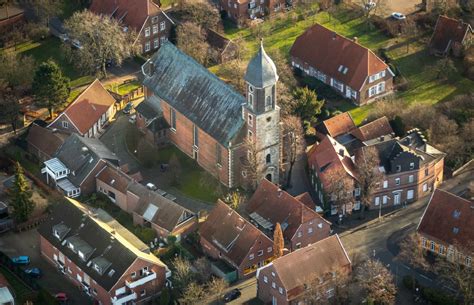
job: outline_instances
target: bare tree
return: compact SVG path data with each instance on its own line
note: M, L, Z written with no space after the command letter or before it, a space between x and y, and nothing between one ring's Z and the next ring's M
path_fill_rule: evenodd
M173 283L177 289L183 289L186 287L193 281L194 275L191 269L191 264L186 260L182 258L178 257L173 260L172 264L173 274Z
M261 176L263 172L262 166L262 162L259 162L261 154L258 152L256 144L252 139L247 137L244 141L243 148L246 154L242 161L242 166L246 174L246 178L248 182L248 186L251 190L255 190Z
M386 0L360 0L360 2L359 2L362 7L364 14L364 18L368 27L370 26L370 20L373 15L378 14L383 14L385 11L387 7Z
M305 151L305 145L303 127L302 127L300 118L296 116L291 115L282 118L283 127L282 140L283 148L283 153L289 165L287 177L287 187L291 187L291 176L294 165L301 157Z
M193 305L198 304L205 298L206 294L205 287L195 282L192 282L187 285L178 301L179 301L179 304L188 305Z
M310 274L305 281L306 287L304 294L304 299L310 304L318 305L327 304L349 304L350 292L352 278L349 270L339 269L335 271L324 275ZM331 296L327 295L327 292L331 287L335 293Z
M344 215L348 212L350 214L352 210L352 206L354 198L353 194L354 186L354 181L346 172L342 167L329 167L323 178L328 182L325 186L325 191L329 197L332 207L336 207L338 213Z
M363 206L361 210L362 217L364 217L364 213L365 207L370 207L372 200L378 184L382 181L383 177L383 173L379 170L380 164L380 160L377 149L370 146L361 148L356 155L356 166L357 184L360 190L360 200Z
M19 99L15 91L7 87L6 83L0 81L0 121L6 123L10 124L15 134L16 134L18 120L20 116L20 106L18 101Z
M385 305L395 304L395 298L397 290L395 285L393 276L387 268L378 260L369 259L356 269L356 279L361 287L367 295L367 298L378 304L387 304Z
M71 38L78 42L78 48L72 50L69 44L65 45L66 53L70 54L70 60L87 72L93 73L100 72L105 77L107 77L106 65L112 62L117 65L121 65L125 59L138 53L140 45L135 43L137 39L136 33L132 30L124 31L121 24L114 18L110 18L104 15L97 15L87 10L74 13L74 15L65 22L65 27Z
M401 26L401 33L406 39L405 43L406 43L407 48L406 49L407 54L409 51L410 43L413 41L418 33L418 31L416 23L412 18L407 18Z
M459 298L462 294L463 304L466 305L470 305L474 304L474 274L473 270L474 266L472 259L474 256L474 241L466 244L456 244L453 248L451 255L448 248L447 257L438 257L435 264L435 269L441 276L441 280L450 286L456 289L456 298ZM468 257L472 258L469 260L466 258ZM470 263L470 266L465 264Z
M177 39L177 46L182 50L204 66L208 65L210 57L210 47L206 40L206 37L201 26L190 22L186 22L181 24L177 27L176 33Z
M197 272L196 273L201 283L204 283L210 280L211 276L211 264L209 260L205 257L199 257L193 264L193 265Z
M229 286L227 281L221 278L213 277L208 283L207 285L208 295L212 295L215 299L218 304L222 304L222 296L225 290Z
M245 66L243 61L237 58L237 59L228 62L224 64L219 66L218 72L220 77L226 82L232 85L238 91L243 94L245 93L245 83L243 78L245 71Z

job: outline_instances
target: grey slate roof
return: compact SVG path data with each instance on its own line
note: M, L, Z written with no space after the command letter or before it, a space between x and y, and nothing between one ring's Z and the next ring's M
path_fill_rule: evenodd
M88 138L82 137L76 134L71 134L59 149L55 155L58 159L65 164L70 171L75 173L69 175L68 178L75 186L79 186L86 177L94 168L101 159L107 160L116 165L118 165L119 158L107 148L100 140L93 138Z
M135 109L135 110L148 120L152 119L159 116L162 116L162 110L159 99L155 96L153 95L149 97L148 97L138 105Z
M205 68L173 45L168 42L162 45L159 50L141 69L145 72L143 84L156 95L162 99L212 137L226 147L244 125L244 121L241 116L241 105L245 103L244 97Z
M85 216L82 211L71 204L66 202L61 202L53 207L50 215L45 222L41 224L38 230L41 235L86 273L101 286L107 290L111 289L114 285L135 260L137 256L123 244L112 238L111 234L102 228L88 216ZM73 252L66 244L62 245L62 240L73 240L77 244L87 245L93 248L93 252L89 254L91 259L101 257L112 263L102 275L94 269L92 264L87 265L87 261L82 260L77 253ZM59 239L53 235L53 227L60 224L70 229L66 236ZM113 274L109 276L111 270L114 270Z
M261 43L260 49L254 58L252 58L248 66L244 79L249 83L255 87L260 88L264 88L275 84L278 80L278 76L276 67L274 63L270 57L266 53L263 47L263 43Z

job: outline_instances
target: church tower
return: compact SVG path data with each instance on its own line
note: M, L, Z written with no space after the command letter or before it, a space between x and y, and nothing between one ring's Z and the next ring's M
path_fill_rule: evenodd
M243 105L243 116L247 124L247 137L254 141L257 152L257 159L261 162L259 168L261 175L260 179L265 178L274 183L279 183L280 145L280 109L277 105L276 87L279 78L275 64L266 53L261 42L260 49L254 58L252 58L247 68L244 78L246 82L247 103Z

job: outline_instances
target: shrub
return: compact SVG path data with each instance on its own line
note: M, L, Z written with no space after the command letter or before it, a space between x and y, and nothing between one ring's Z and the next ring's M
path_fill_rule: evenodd
M154 229L150 228L142 227L136 227L134 231L135 235L137 235L137 237L147 244L148 244L153 241L156 237L156 233Z
M428 287L426 287L422 289L422 297L426 300L430 302L435 305L454 305L458 304L456 300L451 296L446 294L441 291Z
M403 283L405 287L411 290L413 290L414 287L418 286L418 282L414 277L410 275L407 275L403 277Z

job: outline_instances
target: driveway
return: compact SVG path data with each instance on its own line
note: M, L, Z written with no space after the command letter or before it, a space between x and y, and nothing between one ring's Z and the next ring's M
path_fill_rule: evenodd
M40 254L39 235L36 229L19 233L10 232L0 236L0 250L9 256L12 257L20 255L28 255L31 260L30 267L39 267L43 272L43 276L38 281L39 284L53 295L59 292L65 292L68 296L70 300L69 304L85 305L92 304L92 300L84 294L71 282Z

